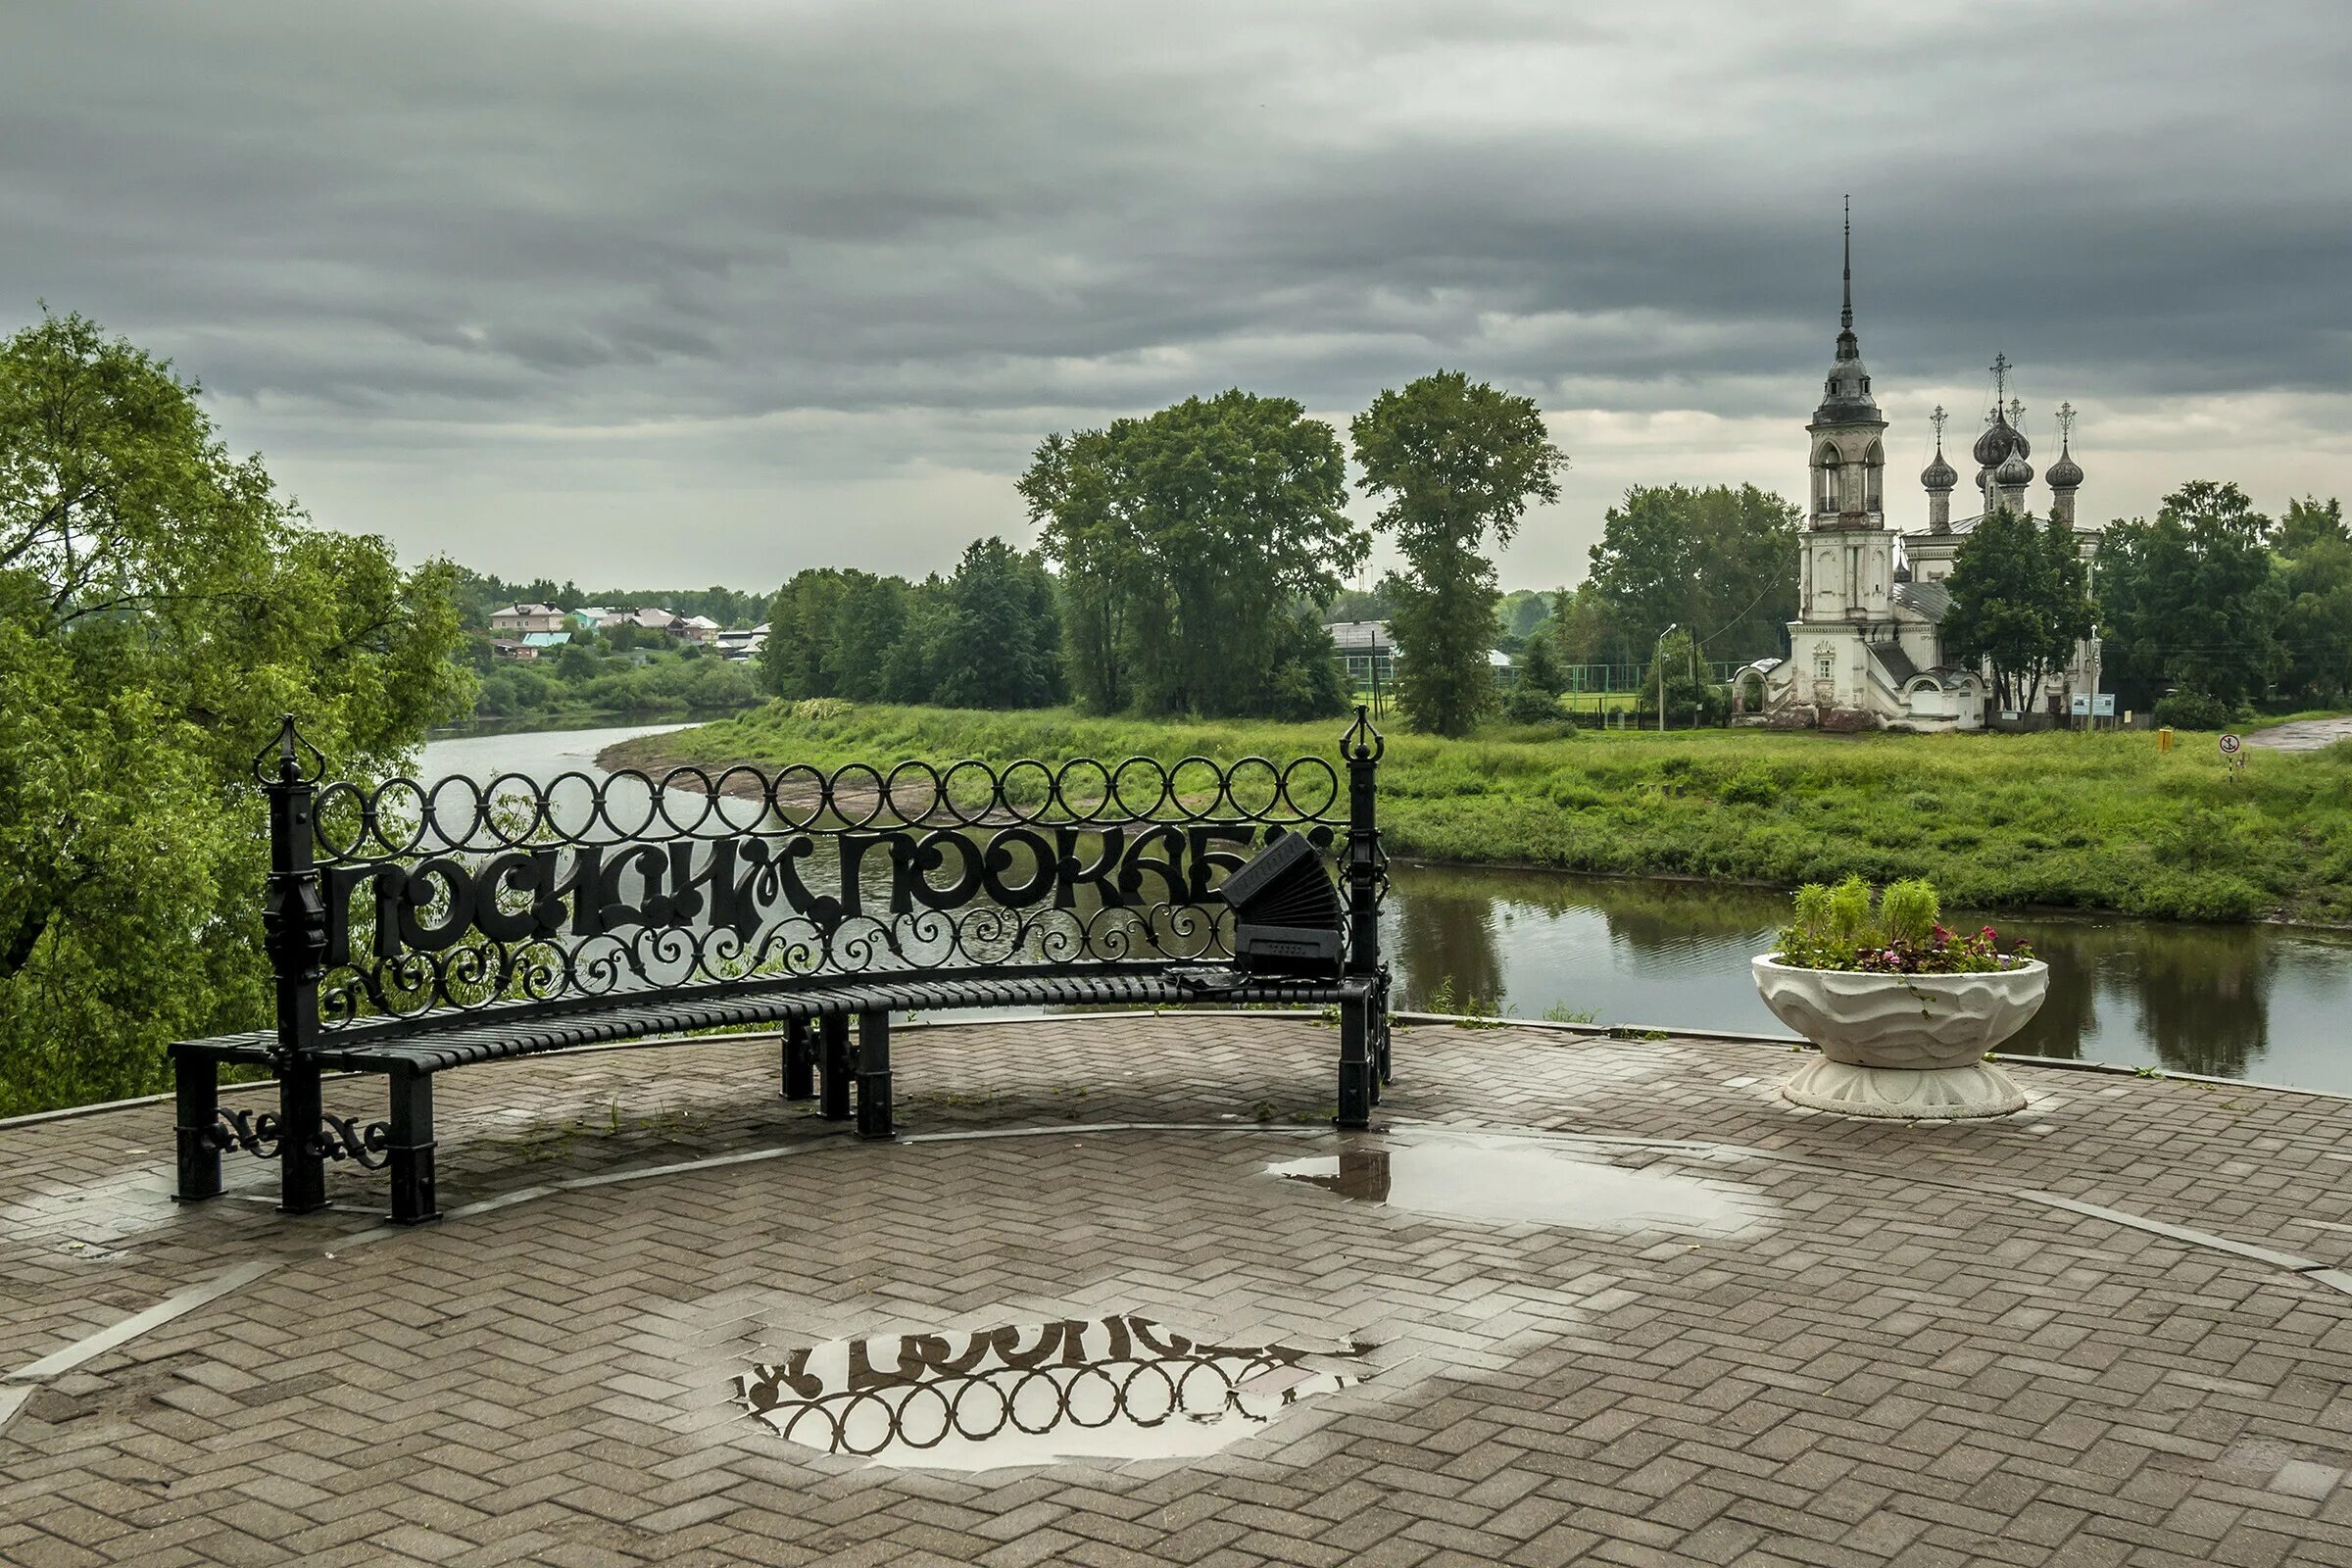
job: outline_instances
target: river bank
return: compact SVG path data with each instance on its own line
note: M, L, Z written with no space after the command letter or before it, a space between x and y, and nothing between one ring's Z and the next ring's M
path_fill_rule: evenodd
M2147 733L1937 736L1833 736L1752 731L1543 733L1503 730L1462 741L1392 734L1381 781L1382 817L1392 855L1435 861L1788 886L1858 873L1877 881L1920 874L1935 879L1953 907L2091 909L2165 919L2238 921L2275 918L2331 924L2352 920L2352 747L2255 756L2243 769L2229 768L2208 737L2182 735L2169 754ZM745 715L611 747L601 761L654 770L676 764L837 767L847 762L1145 757L1335 755L1340 725L1095 718L1060 710L1000 712L895 707L771 703Z

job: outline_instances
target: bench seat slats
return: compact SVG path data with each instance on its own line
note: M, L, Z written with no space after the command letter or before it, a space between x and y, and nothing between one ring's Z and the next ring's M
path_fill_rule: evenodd
M1361 979L1306 983L1239 980L1177 970L1156 973L1012 975L860 980L813 988L718 998L671 999L632 1004L622 997L596 1010L536 1017L487 1018L477 1015L395 1037L322 1041L313 1055L322 1068L434 1073L469 1064L686 1031L748 1027L834 1015L1026 1005L1325 1004L1363 993L1372 983ZM173 1052L230 1060L267 1060L274 1035L259 1031L178 1043Z

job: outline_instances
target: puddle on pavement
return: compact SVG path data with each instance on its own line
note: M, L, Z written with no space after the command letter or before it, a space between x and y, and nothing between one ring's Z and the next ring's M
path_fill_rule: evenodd
M1747 1189L1657 1168L1620 1165L1539 1139L1483 1136L1347 1140L1338 1154L1269 1164L1268 1173L1354 1200L1414 1213L1487 1221L1532 1223L1609 1232L1662 1229L1717 1235L1736 1234L1767 1219L1767 1202Z
M1299 1340L1255 1348L1199 1342L1137 1315L1120 1315L969 1333L906 1335L837 1341L791 1352L781 1365L760 1365L736 1380L735 1395L750 1412L786 1440L818 1451L898 1467L976 1471L1084 1459L1129 1460L1205 1455L1261 1430L1299 1400L1366 1380L1368 1344Z

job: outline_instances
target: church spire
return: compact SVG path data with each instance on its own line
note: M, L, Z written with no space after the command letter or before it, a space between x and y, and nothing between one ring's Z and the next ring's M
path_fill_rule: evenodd
M1840 363L1859 360L1858 340L1853 329L1850 195L1844 199L1842 297L1837 358Z
M1814 416L1813 426L1868 424L1883 429L1885 425L1872 396L1870 374L1861 360L1856 333L1853 328L1850 196L1845 199L1840 324L1834 363L1826 379L1824 399Z
M1849 194L1844 199L1843 247L1843 286L1841 319L1841 329L1850 330L1853 323L1851 277L1851 226Z

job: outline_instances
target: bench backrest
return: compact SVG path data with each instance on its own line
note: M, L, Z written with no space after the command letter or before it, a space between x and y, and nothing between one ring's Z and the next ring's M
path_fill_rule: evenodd
M563 775L554 779L334 781L290 721L255 764L271 806L272 868L264 924L278 985L279 1050L296 1052L339 1031L402 1032L450 1024L483 1012L556 1012L695 992L779 986L859 974L1212 963L1232 956L1232 915L1214 890L1254 852L1284 834L1301 834L1341 875L1347 973L1378 971L1377 908L1386 887L1373 783L1384 744L1360 709L1338 757L1210 759L927 763Z

